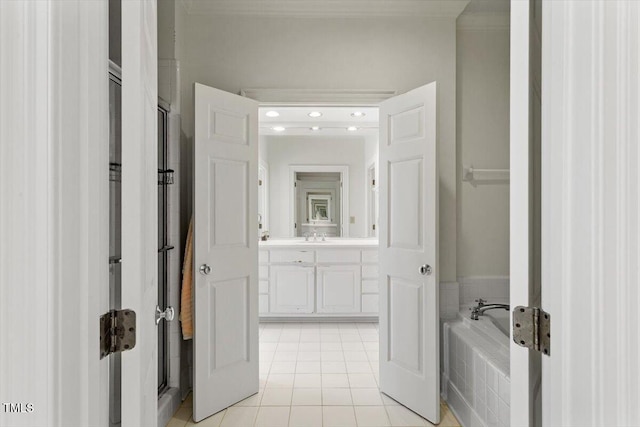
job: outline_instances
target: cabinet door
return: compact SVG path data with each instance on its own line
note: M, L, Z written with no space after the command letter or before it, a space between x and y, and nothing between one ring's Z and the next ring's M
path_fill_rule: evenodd
M317 309L318 313L349 313L360 312L361 296L361 278L359 265L334 265L317 267L318 288L317 289Z
M297 266L271 266L271 276L270 283L271 289L269 293L270 299L270 313L312 313L314 309L314 267L310 266Z

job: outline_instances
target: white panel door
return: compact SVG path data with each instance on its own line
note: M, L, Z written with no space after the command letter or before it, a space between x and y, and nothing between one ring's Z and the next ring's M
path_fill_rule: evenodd
M194 390L193 419L199 421L257 392L259 387L258 366L258 230L257 218L258 124L257 113L258 105L255 101L195 83L195 101L194 268L195 287L194 344Z
M271 266L270 288L270 313L312 313L314 310L314 285L315 280L314 267L310 266L285 265L281 266Z
M640 81L638 77L640 61L640 4L636 0L624 1L593 0L588 2L543 2L542 74L543 78L542 133L542 308L551 314L551 334L550 357L542 356L542 426L640 426L640 420L640 268L640 174L638 165L640 158Z
M436 82L382 102L380 106L380 301L380 390L433 423L440 422L439 373L439 319L437 267L437 176L436 163ZM431 272L421 273L422 266Z
M157 328L155 322L158 286L157 277L158 242L157 225L157 109L157 15L156 2L151 0L122 1L122 157L123 161L122 184L122 308L131 309L137 313L136 332L136 347L122 355L122 426L148 426L157 424Z
M335 265L331 266L321 266L317 267L317 313L353 313L360 312L361 308L361 282L360 265ZM321 252L317 254L320 256Z

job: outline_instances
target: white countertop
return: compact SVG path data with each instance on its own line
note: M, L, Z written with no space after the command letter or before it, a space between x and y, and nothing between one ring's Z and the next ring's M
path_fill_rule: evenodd
M353 247L360 248L378 248L378 240L374 238L340 238L335 237L331 238L327 238L324 242L318 239L315 243L311 237L309 241L305 241L304 238L270 239L266 241L260 241L258 246L262 249L277 248L337 248Z

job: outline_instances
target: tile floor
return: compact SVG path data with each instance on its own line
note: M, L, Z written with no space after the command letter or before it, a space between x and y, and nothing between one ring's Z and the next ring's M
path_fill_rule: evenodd
M191 394L169 422L168 427L202 426L201 427L331 427L433 426L428 422L378 391L378 325L373 323L261 323L260 328L260 389L258 393L198 423L193 423ZM443 401L440 427L458 427L459 423Z

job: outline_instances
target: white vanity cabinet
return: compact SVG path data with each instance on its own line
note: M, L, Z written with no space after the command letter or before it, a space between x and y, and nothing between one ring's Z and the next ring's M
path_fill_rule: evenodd
M299 240L288 243L280 241L261 243L259 260L260 288L260 317L274 317L357 317L369 318L378 316L378 280L377 276L378 258L377 242L357 243L351 246L343 240L336 244L326 243L303 243Z
M361 312L361 276L360 265L329 265L329 266L317 266L317 313L357 313Z
M299 265L276 265L270 266L269 313L313 313L314 309L314 276L315 274L313 266Z

